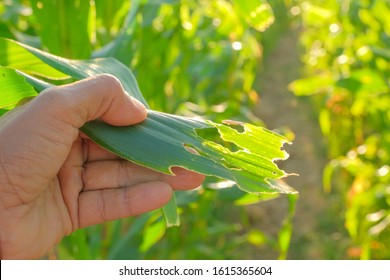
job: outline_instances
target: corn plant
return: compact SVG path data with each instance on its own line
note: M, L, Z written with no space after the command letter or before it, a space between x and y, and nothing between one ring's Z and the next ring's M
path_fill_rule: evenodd
M194 1L93 1L88 5L79 1L59 1L12 1L11 5L0 6L4 10L3 35L24 43L3 39L0 44L2 80L1 113L10 110L25 98L30 98L50 86L67 83L100 73L110 73L119 78L127 92L143 102L149 109L148 119L140 125L118 129L98 121L88 123L81 129L100 145L127 159L168 174L172 166L182 166L188 169L234 182L241 190L235 198L243 197L246 192L252 194L251 202L275 197L275 193L295 193L293 189L276 181L285 175L274 163L275 158L286 158L287 154L280 149L286 139L266 129L247 123L234 121L218 122L231 117L260 125L261 121L253 117L247 108L257 98L252 88L257 61L261 53L257 42L259 31L264 31L273 21L272 10L266 1L202 1L201 5ZM131 248L131 242L138 237L136 229L146 228L139 252L145 252L163 236L165 229L158 213L151 213L133 221L131 230L123 229L129 225L118 221L107 225L79 231L65 240L58 250L59 255L65 258L90 258L105 245L98 242L103 234L111 241L126 232L107 252L96 254L102 257L117 258L123 255L123 244ZM168 225L178 225L176 203L173 199L163 210ZM202 115L217 122L189 118L166 113L179 113L183 115ZM192 197L179 194L177 201L179 205ZM72 22L60 19L72 18ZM204 61L205 65L199 65L198 61ZM51 53L39 51L38 47ZM134 75L128 68L134 69Z
M306 77L291 84L291 88L298 96L310 96L318 109L318 120L323 134L327 140L329 163L325 169L323 179L325 192L336 193L342 197L338 207L344 218L346 229L353 240L343 254L349 258L389 258L390 222L390 207L389 184L390 180L389 163L390 150L389 139L389 64L390 60L389 43L389 20L385 15L390 12L389 1L344 1L328 0L303 2L296 6L301 12L302 24L305 30L301 40L305 50L304 60Z

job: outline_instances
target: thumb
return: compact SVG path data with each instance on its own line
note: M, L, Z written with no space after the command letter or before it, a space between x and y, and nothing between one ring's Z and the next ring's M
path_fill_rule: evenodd
M61 103L58 107L62 108L57 114L63 112L63 120L67 120L73 126L79 128L87 122L98 118L110 124L119 126L135 124L141 122L146 118L147 112L143 104L125 92L119 80L113 76L106 74L103 74L82 80L78 82L63 86L52 88L47 90L41 94L51 95L49 99L54 99ZM52 90L54 94L49 94Z

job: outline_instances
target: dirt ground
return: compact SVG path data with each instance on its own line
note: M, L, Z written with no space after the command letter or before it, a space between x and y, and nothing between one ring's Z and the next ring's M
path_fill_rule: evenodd
M261 118L269 129L288 128L296 135L292 145L284 146L290 156L285 162L277 162L280 167L288 173L298 173L300 176L291 176L284 179L288 184L300 192L293 224L293 234L288 259L323 259L328 257L321 247L322 237L320 231L326 212L326 196L322 189L322 171L326 163L324 156L324 148L321 142L321 133L316 119L313 115L313 109L308 100L296 97L288 89L288 84L300 76L300 63L297 32L288 32L283 35L266 59L257 83L257 88L260 94L260 99L254 113ZM284 195L274 200L247 207L253 222L258 221L260 229L270 235L275 237L287 212L287 199ZM277 259L277 253L264 250L260 248L255 258L268 259Z

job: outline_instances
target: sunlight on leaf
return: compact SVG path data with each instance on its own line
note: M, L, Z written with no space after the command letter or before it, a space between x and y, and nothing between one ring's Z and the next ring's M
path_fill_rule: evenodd
M0 116L7 111L12 109L18 105L22 101L27 98L35 97L37 94L31 85L27 84L22 76L17 74L13 69L6 68L0 67Z
M162 208L164 214L165 220L167 227L178 226L180 225L180 219L178 213L177 214L176 199L174 195L169 202Z
M48 78L54 80L62 79L66 79L68 76L61 72L51 67L47 64L41 61L41 60L31 53L26 51L23 47L10 40L5 39L0 37L0 66L6 66L10 68L17 69L32 75L40 76Z
M250 26L261 32L265 31L274 21L274 17L273 12L271 7L266 0L235 0L234 3L237 8L241 12L242 16Z
M82 131L98 144L117 155L143 166L172 175L171 167L178 166L204 174L236 182L238 187L247 192L255 194L272 193L295 193L296 191L284 184L274 183L278 179L287 175L277 167L273 160L287 158L287 153L280 148L288 141L283 137L266 129L243 123L228 122L221 124L148 110L148 118L143 122L136 125L121 127L115 127L98 120L89 122L82 127ZM122 83L128 93L146 104L140 92L136 81L130 70L114 59L74 60L69 60L57 57L24 45L19 44L51 66L76 79L80 79L102 73L109 73L116 76ZM203 129L209 129L213 127L217 129L223 144L234 143L239 150L230 150L223 145L200 137L197 132ZM178 224L177 214L172 211L175 207L174 201L165 208L166 218L170 218L167 224ZM36 88L41 90L51 85L25 74L28 82ZM231 127L238 126L242 128L243 133ZM195 153L187 151L189 146L197 152ZM12 80L7 81L12 84Z
M157 242L164 236L165 230L166 229L164 224L163 221L158 221L148 226L144 232L142 243L141 242L140 249L143 253L144 252L148 250Z

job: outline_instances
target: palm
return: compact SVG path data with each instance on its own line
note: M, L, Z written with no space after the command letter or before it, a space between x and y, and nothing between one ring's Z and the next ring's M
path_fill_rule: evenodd
M62 237L80 228L110 220L138 214L160 207L168 201L170 189L166 187L169 183L174 189L186 189L201 183L204 177L181 169L175 169L177 176L169 176L145 168L123 160L101 148L89 140L78 138L73 144L66 159L60 169L53 179L47 181L45 186L38 184L44 180L40 177L35 184L31 180L29 186L42 189L36 195L31 197L15 208L8 215L15 217L13 231L17 234L14 239L17 244L11 244L16 247L18 256L31 256L36 257L41 256L60 241ZM54 168L53 163L45 163L45 166L35 166L38 170L47 169L47 165ZM23 239L16 237L24 235L29 232L28 237Z
M61 190L58 180L53 180L49 187L34 200L27 204L22 205L14 211L15 221L15 228L13 229L14 239L17 244L13 245L19 258L36 258L42 256L47 252L66 235L71 233L71 222L69 214L67 212L67 208L62 197ZM19 236L25 236L25 238L19 238Z

